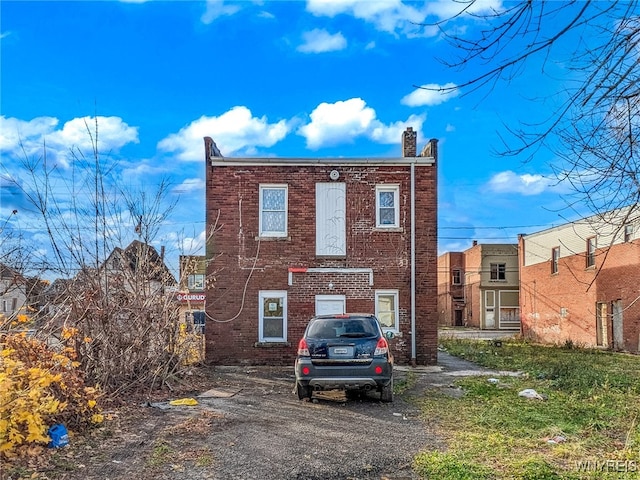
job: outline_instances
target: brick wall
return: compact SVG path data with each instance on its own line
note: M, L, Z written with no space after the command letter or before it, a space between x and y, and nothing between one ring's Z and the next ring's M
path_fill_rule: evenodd
M610 248L598 250L596 256L596 268L586 268L585 253L559 258L558 274L551 274L551 261L544 262L528 266L521 266L520 301L523 335L537 341L560 344L569 341L582 346L597 347L596 312L596 302L607 304L606 329L607 346L626 351L638 352L638 338L640 334L640 304L638 300L640 280L640 244L635 242L614 245ZM612 302L620 300L623 310L622 344L613 345ZM520 252L524 239L520 238Z
M401 337L390 341L398 363L407 363L411 360L410 235L410 167L406 165L270 165L212 166L207 164L207 225L214 232L207 244L208 276L216 281L207 293L207 313L209 318L206 328L207 361L216 363L237 364L293 363L298 341L315 309L314 295L345 295L347 311L374 312L374 290L383 289L398 289ZM415 166L417 199L416 206L416 254L417 268L416 329L417 363L435 363L437 351L436 270L437 241L436 168L432 165ZM340 172L340 181L346 183L347 254L345 258L329 259L315 256L315 182L329 182L329 172L336 167ZM288 184L288 239L258 239L259 188L260 183ZM260 290L287 290L288 315L287 344L258 345L258 294ZM400 228L395 231L375 230L375 186L383 183L400 185ZM374 285L369 285L369 276L361 274L293 273L293 285L288 285L289 267L373 268Z

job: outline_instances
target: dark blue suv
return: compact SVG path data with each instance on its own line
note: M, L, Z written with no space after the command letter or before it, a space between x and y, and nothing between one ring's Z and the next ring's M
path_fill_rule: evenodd
M375 314L333 314L313 317L308 324L303 337L299 342L297 357L295 364L296 384L296 391L299 399L310 398L314 390L325 390L340 389L348 391L362 391L375 390L380 392L381 401L390 403L393 399L393 358L386 339L394 336L389 332L385 338Z

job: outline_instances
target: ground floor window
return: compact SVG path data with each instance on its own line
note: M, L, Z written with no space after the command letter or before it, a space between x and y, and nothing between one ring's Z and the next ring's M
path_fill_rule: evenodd
M259 342L287 342L287 291L259 291Z
M519 293L518 291L499 291L499 298L500 305L499 310L499 328L518 328L520 324Z
M398 290L377 290L375 293L375 301L376 315L380 322L382 327L384 330L399 331L398 298Z

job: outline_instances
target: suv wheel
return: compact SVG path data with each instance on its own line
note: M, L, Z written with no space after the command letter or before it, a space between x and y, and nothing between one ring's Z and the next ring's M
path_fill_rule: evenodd
M300 400L302 400L306 398L311 398L311 394L312 394L311 390L307 385L306 387L297 382L296 383L296 392L299 399Z
M388 384L387 385L382 387L381 392L381 401L387 403L389 403L393 401L393 376L391 376L391 378Z

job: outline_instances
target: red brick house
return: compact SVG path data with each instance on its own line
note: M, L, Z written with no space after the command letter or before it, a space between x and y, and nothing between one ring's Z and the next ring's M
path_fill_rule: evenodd
M298 342L310 317L315 314L342 312L376 312L386 330L393 330L397 336L390 342L398 363L432 364L437 359L437 326L436 303L437 275L437 140L430 140L419 156L416 149L416 132L409 128L402 134L402 157L393 158L224 158L211 138L205 137L207 246L206 357L207 362L230 364L290 364L294 360Z
M590 217L532 234L521 235L519 239L520 273L520 302L523 336L545 343L563 344L569 341L578 346L610 348L632 352L639 352L640 319L640 219L630 209L620 209L602 215Z

